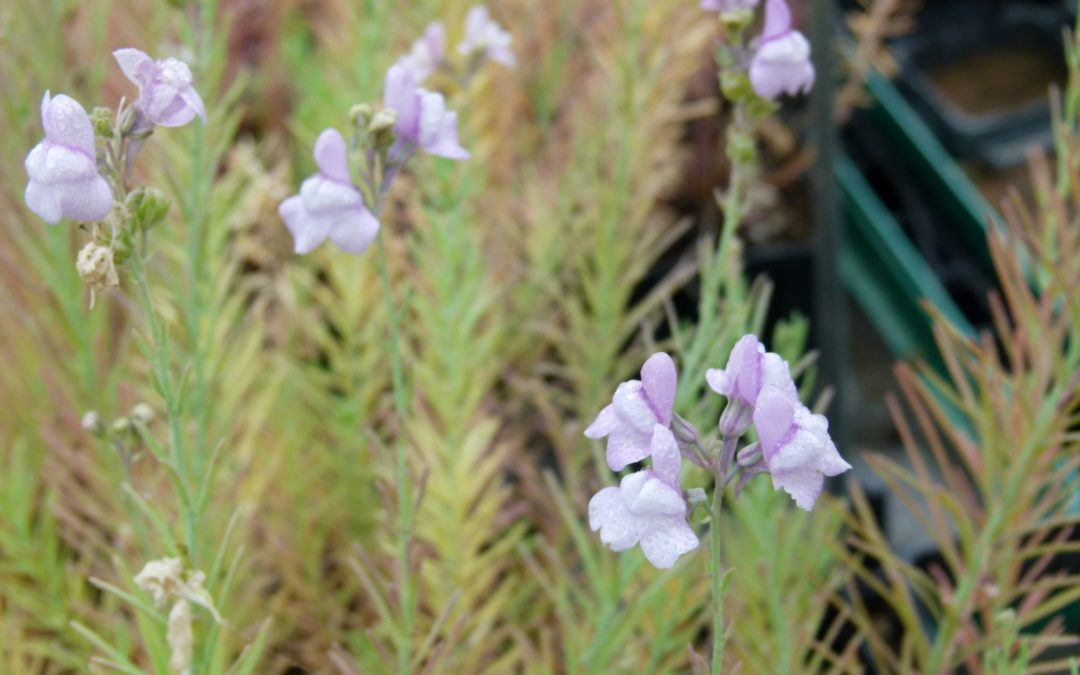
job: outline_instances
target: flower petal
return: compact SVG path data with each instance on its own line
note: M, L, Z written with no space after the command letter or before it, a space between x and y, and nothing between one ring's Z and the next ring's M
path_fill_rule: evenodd
M333 128L326 128L319 136L315 144L313 154L320 173L332 180L351 186L352 180L349 168L347 145L343 135L337 130Z
M761 40L764 41L772 40L782 36L791 30L792 18L790 9L784 0L767 0L766 4L764 25Z
M639 538L639 522L626 507L618 487L607 487L594 495L589 504L589 519L590 529L601 532L601 541L609 546L615 551L627 550L636 544Z
M619 422L613 406L609 405L602 409L596 418L587 428L584 432L585 436L591 439L599 439L610 434L618 428Z
M417 93L418 85L414 75L409 69L400 64L396 64L387 71L384 90L384 105L396 112L395 130L400 138L415 143L419 140L420 108L420 100Z
M781 442L788 434L794 423L796 406L801 404L789 394L776 387L765 387L758 397L753 417L763 454L768 462L779 452Z
M36 180L30 179L25 194L25 201L30 210L47 222L54 225L60 222L62 216L60 204L58 197L49 187Z
M650 445L651 437L632 428L622 426L611 433L608 437L608 442L606 452L606 458L609 468L613 471L620 471L630 464L641 461L648 457L651 451Z
M641 371L643 390L659 417L659 421L665 426L670 425L677 387L677 372L674 362L668 354L660 352L651 356L644 364Z
M361 206L357 208L344 210L332 223L329 230L329 238L340 249L351 254L358 255L364 252L374 240L379 230L379 222L365 207Z
M331 221L325 218L313 218L304 207L301 196L293 196L283 201L279 207L279 214L294 238L294 249L297 254L303 255L309 253L323 243L327 237Z
M655 424L651 443L652 471L660 480L675 490L680 490L679 484L681 461L681 457L678 444L671 430L660 424Z
M100 176L95 175L84 180L54 185L63 216L71 220L87 222L102 220L109 214L113 205L113 195L108 183Z
M430 144L424 148L428 153L448 159L458 161L464 161L469 159L471 154L460 145L457 130L457 112L447 112L443 118L439 130Z
M624 489L624 498L630 511L639 517L648 518L660 516L685 516L687 512L687 504L681 493L658 478L650 470L631 475L645 474L646 479L639 492L635 495L628 489Z
M673 567L680 556L698 547L699 539L690 526L681 518L661 519L651 524L650 528L641 538L641 547L647 559L657 568L666 569Z
M95 156L94 135L90 119L84 108L75 100L61 93L50 100L47 92L42 105L43 113L42 120L47 140L81 152L91 157Z
M154 62L146 53L134 48L125 48L114 50L113 54L122 71L129 80L141 88L148 83L153 71Z
M824 477L819 471L801 471L798 470L784 473L772 473L773 486L777 489L782 489L788 493L800 508L810 511L823 489Z

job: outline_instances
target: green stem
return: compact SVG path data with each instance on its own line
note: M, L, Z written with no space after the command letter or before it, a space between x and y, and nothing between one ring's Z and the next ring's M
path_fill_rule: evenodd
M713 602L713 630L712 675L719 675L721 672L724 648L723 590L722 575L720 571L722 563L719 530L719 519L721 514L723 489L718 485L714 492L711 513L711 520L712 524L710 533L711 549L711 587Z
M722 570L721 542L720 537L720 520L724 491L736 471L728 475L725 468L725 474L717 473L710 513L710 559L711 592L713 603L713 647L711 663L711 675L720 675L722 666L725 641L725 634L723 610L723 604L727 583L727 572ZM733 457L739 441L738 437L725 438L721 454L722 458Z
M390 352L394 402L398 425L395 443L400 537L399 588L403 627L398 644L399 672L406 675L411 672L412 664L411 645L413 622L413 606L409 556L412 528L412 499L407 462L407 449L404 442L404 428L407 416L408 402L405 389L403 365L400 353L400 318L395 307L391 288L387 255L382 228L377 236L379 272L382 284L385 306L389 324Z
M189 468L184 443L180 397L174 386L171 370L171 360L168 330L154 310L145 271L144 251L140 250L131 256L131 276L136 285L141 308L145 316L152 342L151 369L164 402L170 437L171 460L174 471L174 481L178 494L184 531L184 544L189 559L193 565L197 549L196 544L199 516L191 497Z

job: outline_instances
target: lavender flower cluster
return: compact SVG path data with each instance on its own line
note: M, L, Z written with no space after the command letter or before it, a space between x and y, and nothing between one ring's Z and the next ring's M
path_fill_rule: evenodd
M25 195L26 206L48 223L56 224L63 218L86 222L103 220L113 208L115 194L102 173L98 155L94 125L89 114L76 100L61 93L54 97L46 91L41 104L41 116L46 138L31 150L24 163L29 180ZM120 123L121 135L134 139L145 139L155 126L173 127L185 125L196 116L206 120L205 108L199 95L192 86L192 74L186 63L173 58L156 61L141 51L129 48L117 50L114 55L122 71L139 89L139 97Z
M723 450L712 453L702 446L696 429L673 411L678 382L674 361L665 353L656 353L644 363L640 380L630 380L618 385L611 404L605 407L583 433L591 439L607 438L606 460L611 471L621 471L629 465L651 458L651 468L624 476L618 487L603 488L589 503L589 525L613 551L623 551L639 544L648 560L658 568L671 568L680 556L698 547L699 538L688 522L690 504L679 483L682 457L714 473L716 490L721 490L739 475L738 491L754 475L769 474L776 489L784 489L800 508L810 511L823 489L825 477L836 476L851 468L830 439L826 417L811 412L801 403L787 363L778 354L767 352L755 335L746 335L735 344L725 369L710 369L705 376L710 389L728 399L719 422ZM743 448L731 463L738 441L753 425L759 441Z
M815 80L815 70L810 60L810 43L802 33L793 29L791 11L785 0L766 0L763 32L757 40L749 65L749 76L755 93L762 98L774 100L784 94L793 95L809 92ZM740 13L749 13L759 4L759 0L701 0L702 9L719 12L723 15L734 16Z
M436 22L428 26L423 35L386 73L382 109L375 113L366 105L358 106L354 119L359 131L353 147L363 146L365 154L359 185L353 181L349 164L349 148L344 136L334 128L326 129L320 134L313 150L318 172L303 183L299 194L286 199L279 207L279 214L294 238L296 254L308 254L328 239L341 250L353 254L362 254L378 236L382 199L408 160L418 151L456 161L468 160L471 154L460 145L457 129L457 113L448 109L444 94L421 87L424 81L440 70L452 68L446 49L446 34L444 24ZM510 49L511 35L492 20L486 8L477 5L466 16L464 38L457 51L470 61L469 75L486 58L512 68L516 62Z

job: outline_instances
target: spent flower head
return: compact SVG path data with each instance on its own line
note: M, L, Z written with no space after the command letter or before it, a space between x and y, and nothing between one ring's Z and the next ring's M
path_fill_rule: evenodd
M655 425L659 424L667 428L672 424L674 402L677 385L677 372L673 361L668 354L660 352L650 357L642 367L640 380L629 380L619 385L610 404L604 408L584 432L591 439L608 438L606 456L609 467L614 471L619 471L631 463L641 461L650 455Z
M591 499L589 505L589 524L593 531L600 531L601 541L617 552L628 550L639 543L647 559L657 568L671 568L681 555L695 549L699 544L698 537L687 522L688 505L679 484L681 457L677 441L671 431L662 424L654 424L650 438L651 468L625 476L618 487L604 488Z
M29 179L25 194L26 205L36 214L50 224L56 224L63 218L79 221L96 221L105 218L113 207L113 194L107 182L98 172L93 127L89 116L78 102L62 93L53 98L46 91L41 104L41 116L46 138L33 148L24 162Z
M794 95L808 92L815 82L815 70L811 62L810 43L802 33L792 29L792 18L790 9L784 0L766 0L764 31L759 40L749 68L750 79L756 93L763 98L775 100L783 94Z
M203 101L192 85L193 78L189 65L176 58L153 60L145 53L135 48L125 48L112 52L126 77L139 87L139 96L134 106L142 119L135 121L135 128L139 130L154 125L173 127L185 125L198 115L205 124L207 119Z
M295 251L299 254L309 253L328 239L343 251L358 255L369 247L379 230L379 222L365 205L362 194L352 181L349 168L346 141L336 129L325 129L315 143L314 154L319 172L303 182L300 194L288 198L279 206L279 213L295 240Z

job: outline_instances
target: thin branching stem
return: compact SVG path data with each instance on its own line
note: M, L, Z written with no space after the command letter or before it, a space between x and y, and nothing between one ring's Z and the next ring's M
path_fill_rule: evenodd
M413 507L409 472L407 464L407 449L404 442L404 427L407 414L407 402L402 361L400 353L400 319L394 303L390 281L388 260L384 240L384 229L380 228L377 238L379 275L381 280L388 323L394 405L398 423L395 443L397 491L399 522L399 589L402 618L402 629L398 644L399 673L410 673L412 667L411 642L413 619L413 604L409 557L412 529L412 511Z

